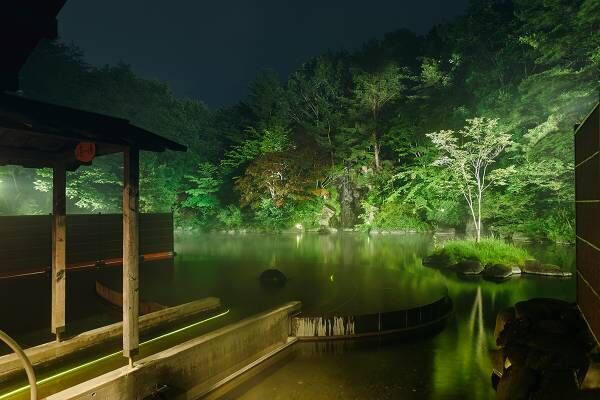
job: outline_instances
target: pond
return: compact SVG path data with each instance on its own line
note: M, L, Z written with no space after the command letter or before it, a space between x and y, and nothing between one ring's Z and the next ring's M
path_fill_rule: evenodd
M436 239L429 235L371 235L352 233L327 235L304 234L241 235L215 234L181 234L176 237L176 258L172 265L152 263L143 266L141 272L141 297L170 306L208 296L219 296L230 313L216 324L203 329L212 329L292 300L301 300L305 314L358 314L409 308L431 303L447 293L454 302L454 312L444 329L438 335L407 338L390 337L330 343L299 343L286 361L260 374L231 394L237 399L333 399L337 398L418 399L484 399L494 397L490 382L491 367L487 352L494 347L493 330L497 312L521 300L537 297L553 297L574 302L576 285L573 278L520 277L499 284L478 278L464 279L455 275L423 266L422 261L430 252ZM17 309L10 307L2 313L3 325L15 331L24 343L33 344L48 336L49 309L38 307L49 295L47 279L3 282L2 295L14 301L22 293L30 293ZM71 329L81 331L119 320L120 314L97 299L93 288L97 277L119 288L119 269L75 273L70 277L68 313ZM539 260L574 270L574 249L568 246L528 246L528 250ZM270 268L280 269L289 280L283 288L262 287L258 279L261 272ZM101 367L107 371L124 361L120 359Z
M304 310L327 312L345 310L360 311L374 307L411 307L434 299L447 289L454 303L454 314L443 331L432 337L401 339L389 338L330 343L301 343L290 360L258 376L235 392L233 396L245 399L343 399L347 398L408 399L479 399L494 398L490 382L491 367L487 350L494 347L493 331L497 312L521 300L537 297L554 297L574 302L575 284L573 279L535 277L527 276L500 283L485 281L478 278L467 279L422 266L422 259L430 253L434 240L430 235L369 235L354 233L345 233L340 235L294 234L268 235L181 235L177 241L178 256L171 284L178 292L160 290L149 281L148 293L153 292L165 301L177 301L183 296L217 294L239 316L253 313L288 300L303 300ZM570 246L526 246L532 254L543 262L554 263L574 271L574 251ZM290 279L286 287L278 291L261 289L257 282L258 275L266 268L280 268Z

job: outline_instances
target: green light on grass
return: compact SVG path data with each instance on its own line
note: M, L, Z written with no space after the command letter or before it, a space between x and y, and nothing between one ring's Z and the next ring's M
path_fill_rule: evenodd
M59 378L90 366L101 362L123 353L121 351L117 351L82 364L37 381L37 385L42 385ZM229 309L221 313L167 333L140 343L140 347L157 341L181 332L185 331L202 324L226 315L231 311ZM14 390L0 395L0 400L5 399L18 394L29 389L29 385L25 385Z

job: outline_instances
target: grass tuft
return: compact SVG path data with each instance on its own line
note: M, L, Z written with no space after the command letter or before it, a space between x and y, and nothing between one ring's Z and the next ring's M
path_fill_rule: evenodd
M482 239L480 243L470 240L454 240L446 242L440 247L434 250L433 256L447 261L449 266L464 260L478 260L482 265L493 264L501 264L523 266L526 260L533 258L526 250L522 248L498 239Z

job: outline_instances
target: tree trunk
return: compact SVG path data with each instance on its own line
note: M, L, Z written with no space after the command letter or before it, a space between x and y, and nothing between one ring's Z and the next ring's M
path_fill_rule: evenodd
M478 207L477 214L478 218L476 222L476 232L477 234L476 241L478 244L481 240L481 214L482 198L482 194L480 189L478 199Z
M372 135L373 147L375 165L375 169L378 170L380 169L380 148L377 135L374 131Z
M356 222L355 201L356 203L355 195L355 191L349 176L347 174L341 177L340 192L340 197L341 213L340 224L342 228L353 228Z

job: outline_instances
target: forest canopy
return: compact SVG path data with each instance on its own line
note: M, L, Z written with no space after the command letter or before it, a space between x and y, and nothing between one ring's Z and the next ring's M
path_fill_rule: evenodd
M309 229L325 224L340 228L425 231L447 228L463 230L477 212L487 232L504 237L526 236L534 239L573 242L574 234L573 128L598 100L600 85L600 3L596 0L532 0L488 1L472 1L465 15L439 25L423 36L402 29L366 43L358 51L323 54L307 61L288 77L279 77L267 70L251 84L249 96L234 106L212 111L200 101L176 97L165 83L138 77L127 64L99 67L88 65L78 47L54 41L41 44L21 72L21 89L27 97L129 119L132 123L189 146L188 153L143 154L141 168L141 209L146 212L174 211L178 226L206 229L286 229L298 226ZM454 132L449 138L462 146L470 121L493 121L493 129L480 131L482 139L501 131L504 146L489 165L500 175L486 191L477 210L470 209L459 174L449 172L439 160L445 155L434 133ZM120 212L122 163L119 157L100 157L90 166L68 174L69 212ZM0 168L0 214L49 213L50 207L51 171L4 167Z

